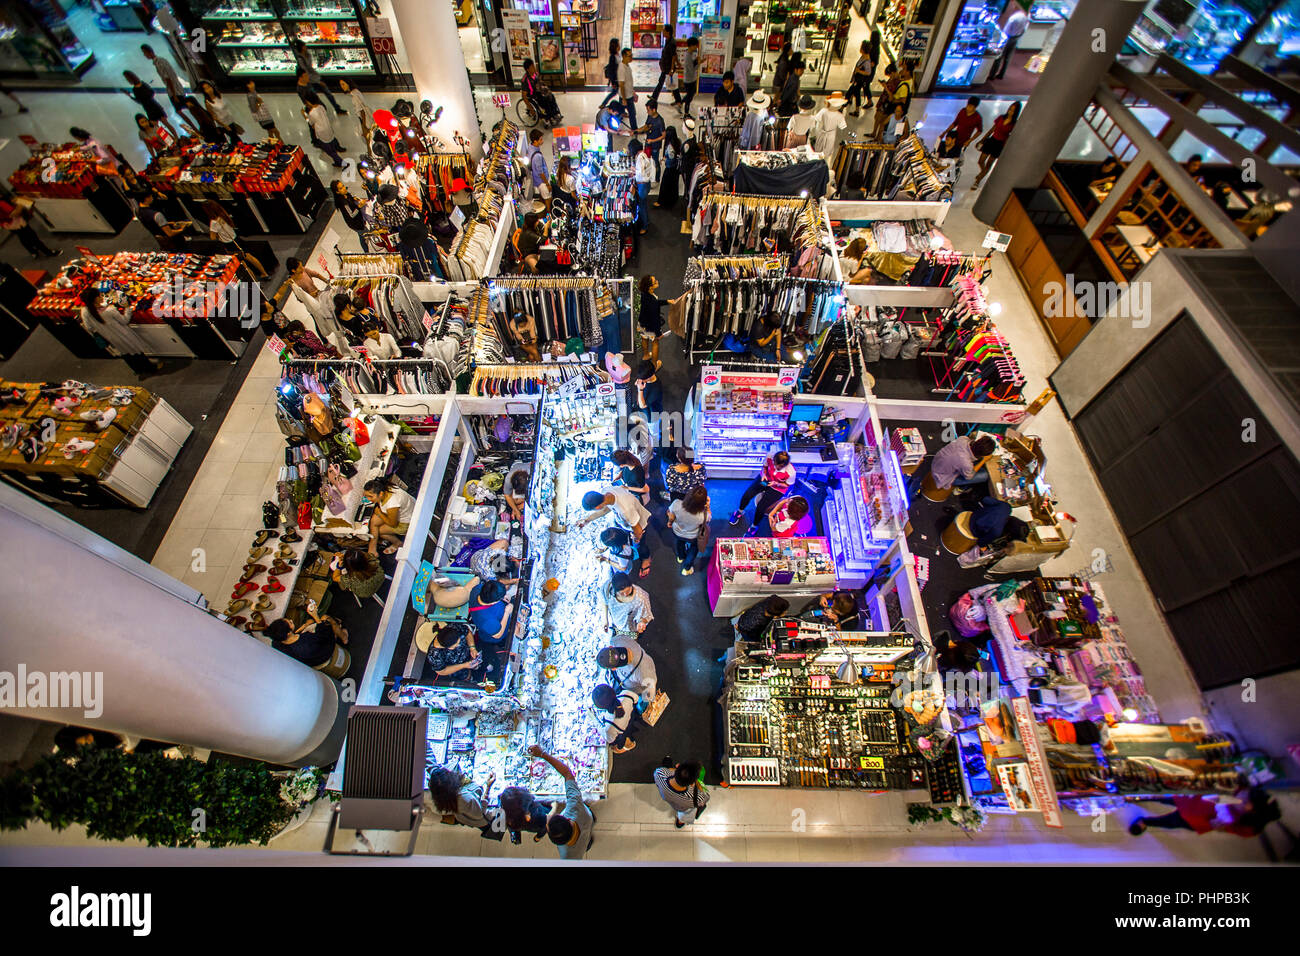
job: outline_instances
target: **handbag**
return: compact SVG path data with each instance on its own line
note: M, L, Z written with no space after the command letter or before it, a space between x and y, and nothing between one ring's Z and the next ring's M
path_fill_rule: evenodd
M312 507L309 501L304 501L298 504L297 515L297 522L300 530L309 530L312 525Z
M699 781L697 780L692 786L692 803L695 814L695 819L698 820L707 807L707 804L702 805L699 801ZM703 769L700 773L703 774Z
M363 446L369 443L370 437L368 426L359 418L348 418L345 423L351 426L354 441L357 446Z
M332 463L328 466L326 474L327 479L332 486L337 490L340 495L347 495L351 493L353 489L353 485L349 478L343 475L338 464Z
M711 530L708 522L703 522L697 535L697 545L701 553L707 550L711 537Z
M279 527L282 519L282 515L278 506L275 502L269 500L264 502L263 506L263 523L265 528L269 530L275 529Z
M641 718L647 725L654 726L657 722L671 700L665 691L659 690L654 698L641 714Z

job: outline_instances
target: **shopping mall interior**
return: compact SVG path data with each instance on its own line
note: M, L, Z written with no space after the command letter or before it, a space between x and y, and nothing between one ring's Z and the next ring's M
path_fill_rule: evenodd
M508 0L0 0L0 601L0 862L265 866L386 856L396 862L1286 864L1300 853L1300 653L1290 596L1300 591L1300 215L1300 3L1295 0Z

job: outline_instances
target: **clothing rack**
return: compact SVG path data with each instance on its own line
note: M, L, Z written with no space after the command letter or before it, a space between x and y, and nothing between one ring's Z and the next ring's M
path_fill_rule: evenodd
M909 186L915 194L915 199L922 201L952 200L952 186L941 178L929 158L925 146L914 132L898 144L895 151L893 169L899 181L895 191L900 187Z
M718 279L734 279L767 276L781 276L786 274L789 259L788 255L763 256L759 255L743 256L694 256L688 260L683 282L689 284L703 277ZM725 270L728 274L720 274L720 270Z
M469 391L470 396L503 396L540 394L548 387L554 387L575 377L582 377L585 389L594 387L602 381L595 367L587 363L570 361L551 363L520 363L477 367Z
M433 153L422 153L417 161L416 167L430 200L436 203L443 212L451 212L452 183L458 178L468 183L471 178L472 162L465 152L435 152Z
M782 317L782 334L786 336L798 329L813 337L837 318L843 304L842 283L835 280L786 276L737 278L714 278L702 276L688 283L683 299L685 336L691 360L715 350L719 341L728 335L748 342L760 319L768 313Z
M353 330L344 328L333 315L332 294L343 290L355 297L358 293L383 329L399 341L419 343L424 340L426 333L425 323L427 312L409 279L401 274L377 275L337 276L331 282L330 320L324 324L331 326L322 330L328 340L340 334L348 344L357 344L361 337Z
M811 242L820 242L820 221L818 204L804 198L712 193L702 197L693 219L692 244L708 253L731 254L754 250L769 254L803 248L809 244L808 215L811 210L817 223Z
M724 107L712 106L701 106L697 113L697 135L702 146L707 146L722 169L724 176L730 176L738 161L738 151L742 131L749 111L745 106Z
M898 176L894 171L895 144L852 142L841 142L832 165L832 179L837 195L843 199L858 199L855 195L844 195L861 189L863 201L881 199L892 191L898 180ZM857 176L861 177L861 185L850 187L849 180L859 181Z
M550 341L566 341L575 337L580 338L586 349L597 349L603 345L606 331L617 331L618 314L621 310L617 300L626 295L630 303L632 280L589 277L545 277L514 276L485 279L491 311L498 317L493 326L502 342L520 347L537 346ZM503 319L520 313L532 318L531 329L521 332L514 324Z
M939 312L939 326L928 349L921 354L929 359L935 383L932 393L944 395L946 399L967 402L1020 402L1026 381L1008 342L996 328L988 312L983 290L976 278L963 274L953 281L955 300L953 306Z
M336 245L335 253L339 263L338 270L339 277L398 275L406 275L405 264L401 256L396 254L356 254L339 252Z

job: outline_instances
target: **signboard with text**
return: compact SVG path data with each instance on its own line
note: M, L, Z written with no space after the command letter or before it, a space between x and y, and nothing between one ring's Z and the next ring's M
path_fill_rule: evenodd
M1042 812L1045 824L1050 827L1060 828L1064 826L1054 786L1037 731L1037 726L1028 699L1024 697L1015 697L1010 702L1015 718L1018 735L1025 752L1032 791L1038 807Z

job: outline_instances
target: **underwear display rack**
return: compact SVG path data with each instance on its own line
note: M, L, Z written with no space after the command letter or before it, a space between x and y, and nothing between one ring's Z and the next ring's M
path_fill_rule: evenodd
M558 362L537 364L523 363L477 367L469 389L470 396L485 396L508 397L514 395L526 395L541 394L548 387L554 387L576 376L583 378L584 388L594 388L602 380L594 366L580 362Z
M783 335L800 328L814 336L837 318L843 306L842 283L832 280L783 276L730 279L699 278L687 284L684 303L687 346L692 360L698 355L714 351L719 341L728 334L741 339L749 339L762 316L770 313L781 317Z
M879 200L891 193L898 182L898 176L894 171L893 157L895 150L895 144L843 142L839 146L831 168L831 177L836 193L840 198L853 200L860 198L851 194L861 189L863 200Z
M932 342L922 355L929 359L935 382L934 393L945 395L947 399L966 402L1021 402L1025 380L1009 344L996 328L989 316L983 290L974 276L964 275L954 279L955 302L952 308L937 310L938 327Z

